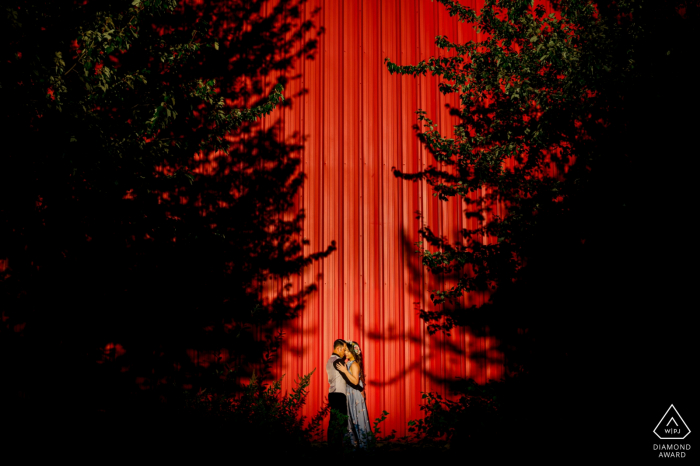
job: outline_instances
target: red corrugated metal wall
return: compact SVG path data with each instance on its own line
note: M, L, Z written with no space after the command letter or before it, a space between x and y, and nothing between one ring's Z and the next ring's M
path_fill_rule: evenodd
M421 226L428 224L435 233L455 241L467 221L462 212L464 207L459 201L439 202L426 184L396 179L391 168L413 173L435 163L415 136L415 111L421 107L448 135L454 122L446 106L458 103L453 96L447 98L438 92L437 79L390 76L384 65L385 56L405 65L437 55L434 38L440 34L463 42L477 37L472 27L450 18L443 6L429 0L307 0L300 21L312 20L316 27L307 33L315 35L323 27L315 60L297 60L284 95L303 95L293 98L291 106L278 109L261 122L266 128L281 119L284 138L304 142L302 168L307 178L296 205L305 210L304 237L309 240L305 254L322 251L334 240L338 248L331 256L307 268L302 277L292 277L292 294L315 282L319 290L308 296L303 314L284 327L285 339L273 369L275 377L285 376L283 388L290 389L296 376L316 369L303 414L311 418L327 400L328 387L324 367L336 338L358 340L365 357L368 408L371 420L379 417L384 409L390 413L382 431L406 435L407 421L420 417L421 392L431 391L449 395L445 381L470 377L481 383L503 376L503 359L492 336L474 336L466 329L453 329L451 336L429 335L418 315L418 309L431 310L430 291L452 287L450 278L429 273L415 252ZM270 301L284 292L285 281L269 281L263 287L263 299ZM203 365L217 356L192 351L192 360ZM481 304L486 296L465 296L461 305ZM464 0L463 4L478 6L483 0ZM273 0L264 7L269 13L278 0ZM276 82L279 74L267 77L268 85Z
M416 109L425 109L445 132L454 124L445 106L456 102L438 93L436 79L390 76L383 63L385 56L407 65L435 55L434 36L443 35L465 41L476 36L473 28L449 17L441 4L427 0L311 0L304 6L304 19L309 19L313 10L320 7L315 23L324 29L316 59L299 61L295 66L300 78L291 80L284 93L291 96L306 87L309 93L293 100L291 107L276 111L263 124L282 118L285 136L306 136L302 167L308 177L297 203L306 213L304 236L310 240L305 253L322 250L334 239L338 248L330 257L309 267L302 276L291 279L295 290L316 281L319 290L308 297L303 314L284 328L286 336L273 372L278 376L286 374L284 388L291 388L295 376L316 369L304 414L311 417L325 403L328 387L323 365L332 351L332 342L339 337L359 341L366 358L367 400L371 420L380 416L383 409L391 413L382 430L405 434L407 421L420 417L421 392L436 391L446 394L445 380L470 377L481 383L503 376L503 362L492 337L473 337L469 331L458 329L449 337L428 334L417 310L431 308L430 291L451 286L448 278L431 275L422 265L414 244L419 240L418 230L424 221L438 234L454 239L466 221L459 202L440 203L425 184L399 180L392 173L392 166L407 172L420 170L435 162L419 143L414 130ZM264 299L271 299L282 290L283 283L267 282ZM466 296L463 305L479 304L484 296Z

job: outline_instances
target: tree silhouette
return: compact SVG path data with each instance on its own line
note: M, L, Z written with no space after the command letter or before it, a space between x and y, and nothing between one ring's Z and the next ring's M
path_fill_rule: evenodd
M87 412L118 411L138 398L157 400L214 374L195 365L186 350L225 350L230 356L231 369L244 373L260 362L271 340L273 324L296 317L314 286L296 290L285 280L332 252L335 245L307 256L302 251L303 212L295 208L295 198L305 178L298 165L304 135L284 136L280 120L264 128L255 122L279 105L293 105L294 95L283 95L283 86L294 76L296 61L314 58L317 34L311 11L306 22L299 21L305 1L282 2L270 9L261 1L209 2L200 6L178 5L173 1L57 3L27 0L3 8L2 110L4 139L12 142L2 156L3 173L12 174L2 186L0 237L2 324L4 394L28 408L48 391L65 400L63 407ZM276 299L263 303L260 288L271 278L282 280ZM280 77L268 85L272 72Z
M594 430L602 438L643 442L631 433L599 433L596 422L612 410L630 426L641 420L648 393L640 388L651 382L654 400L692 399L691 381L685 371L690 362L692 336L688 327L697 252L688 214L694 209L693 179L697 170L687 155L693 153L698 96L681 85L696 74L695 55L700 8L696 2L550 1L552 16L530 1L487 1L479 13L450 0L441 0L451 13L481 29L483 41L459 44L438 36L439 55L414 66L401 66L387 59L388 71L414 75L432 73L440 78L440 91L458 94L461 106L452 112L456 126L454 136L438 132L425 113L419 113L419 135L440 164L420 173L394 173L402 179L426 180L440 199L456 197L464 202L466 217L463 238L439 238L427 226L423 231L423 265L437 273L461 276L455 289L434 291L435 309L420 312L430 332L448 331L454 326L465 326L478 336L484 332L496 337L511 374L526 374L509 380L497 397L504 403L497 431L479 450L486 459L504 443L518 458L532 454L544 431L555 452L587 454L584 443ZM474 290L489 290L491 299L480 308L459 306L459 297ZM464 383L455 383L455 392L464 391ZM495 216L498 202L506 214Z

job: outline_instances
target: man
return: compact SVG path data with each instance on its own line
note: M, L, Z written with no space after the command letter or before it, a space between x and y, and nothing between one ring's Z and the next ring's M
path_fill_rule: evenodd
M344 435L347 430L346 425L347 408L346 397L346 382L343 376L335 366L338 364L344 364L346 345L345 341L341 339L337 339L334 343L333 353L328 360L325 368L327 373L329 384L329 393L328 397L331 410L328 433L328 441L329 445L336 446L341 445Z

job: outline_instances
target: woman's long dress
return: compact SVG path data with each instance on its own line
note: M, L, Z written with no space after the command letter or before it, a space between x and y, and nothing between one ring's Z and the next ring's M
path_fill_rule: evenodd
M346 389L346 393L348 417L348 437L353 447L357 448L366 449L371 431L366 404L361 390L356 389L353 385L347 384ZM349 371L354 361L347 361L347 367ZM359 382L359 389L364 388L361 379Z

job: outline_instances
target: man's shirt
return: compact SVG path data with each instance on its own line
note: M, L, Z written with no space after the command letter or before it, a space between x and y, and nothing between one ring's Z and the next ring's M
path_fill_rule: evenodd
M329 393L339 393L346 394L346 382L341 374L334 366L334 362L340 359L339 355L333 354L329 359L326 365L326 370L330 387L329 388Z

